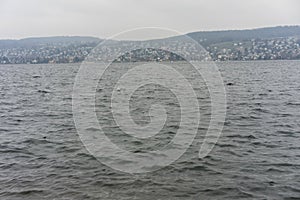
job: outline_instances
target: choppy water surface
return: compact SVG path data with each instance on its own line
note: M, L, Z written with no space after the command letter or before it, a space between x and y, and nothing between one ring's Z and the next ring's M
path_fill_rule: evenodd
M222 136L209 156L198 160L199 142L207 127L206 123L209 119L209 101L204 87L195 88L203 95L200 96L202 123L199 128L199 136L184 156L170 166L151 173L131 175L114 170L100 163L86 151L78 137L72 117L72 91L78 65L4 65L0 66L0 169L0 199L169 199L299 199L300 191L300 61L268 61L264 62L231 62L218 64L223 77L227 94L227 116ZM147 122L147 118L144 114L147 110L147 106L155 101L164 103L170 115L168 129L157 138L144 143L139 141L126 141L123 135L118 136L114 125L106 115L108 108L105 104L108 100L104 90L98 89L96 112L100 123L104 124L107 132L111 132L111 140L128 150L141 152L163 147L174 135L179 122L175 119L179 111L177 102L171 100L175 97L163 90L156 91L154 86L136 92L136 104L131 108L134 120L142 124ZM144 98L153 93L156 98Z

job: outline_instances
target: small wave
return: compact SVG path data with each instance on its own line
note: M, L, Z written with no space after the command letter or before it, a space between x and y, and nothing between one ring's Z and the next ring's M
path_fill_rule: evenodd
M27 195L35 193L42 193L46 190L38 189L25 189L27 190L23 190L7 191L3 193L8 193L10 195Z
M291 106L300 106L300 102L289 102L284 105Z
M38 92L41 93L48 94L46 93L51 93L51 91L49 90L43 89L39 89Z

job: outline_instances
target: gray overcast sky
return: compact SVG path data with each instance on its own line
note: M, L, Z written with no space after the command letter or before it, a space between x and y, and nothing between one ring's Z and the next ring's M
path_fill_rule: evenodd
M122 31L139 27L161 27L173 29L185 33L194 31L205 30L239 29L281 25L292 25L296 24L300 25L300 0L0 0L0 18L1 22L0 31L0 39L7 39L43 36L66 35L81 35L94 36L105 38ZM131 39L139 39L139 34L131 36Z

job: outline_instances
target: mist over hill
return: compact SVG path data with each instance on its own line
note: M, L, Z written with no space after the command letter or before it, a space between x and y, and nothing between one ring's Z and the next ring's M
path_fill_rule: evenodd
M0 48L7 48L26 47L31 47L39 45L62 45L86 43L97 43L101 41L100 39L95 37L81 36L55 36L53 37L38 37L26 38L18 40L0 40Z
M208 46L214 44L222 43L227 42L236 42L247 41L255 39L262 39L260 40L267 39L283 38L292 37L299 37L300 35L300 26L279 26L277 27L272 27L255 29L243 30L237 30L215 31L208 31L188 33L187 36L191 37L202 45L204 46Z
M254 39L269 39L287 37L300 37L300 26L280 26L276 27L271 27L254 29L240 30L209 31L201 31L189 33L185 34L192 38L204 46L208 46L214 44L226 42L236 42L249 40ZM0 40L0 48L7 47L21 47L39 45L61 44L80 43L98 43L103 40L95 37L83 36L55 36L53 37L38 37L26 38L18 40ZM181 36L176 36L172 38L180 37ZM162 41L165 39L161 39Z

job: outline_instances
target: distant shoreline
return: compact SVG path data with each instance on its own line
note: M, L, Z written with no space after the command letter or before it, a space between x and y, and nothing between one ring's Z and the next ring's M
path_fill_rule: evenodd
M197 62L204 63L212 63L212 62L217 64L218 63L237 63L242 62L240 63L257 62L289 62L287 61L294 62L300 62L300 59L287 60L281 59L283 60L244 60L246 61L240 60L236 60L218 61L199 61ZM17 66L26 65L30 65L34 66L43 65L50 65L48 66L55 65L76 65L80 66L83 62L79 62L75 63L38 63L34 64L30 63L24 64L26 63L10 64L0 64L0 66L14 66L19 65ZM185 63L185 61L172 61L174 62L167 61L155 62L151 61L147 62L138 61L136 62L115 62L112 64L119 64L138 63L142 63L140 64L147 63L162 63L160 64L169 63Z
M165 50L159 49L159 47L165 47L166 43L174 49L188 53L188 55L193 55L188 59L201 60L203 59L217 61L228 61L281 60L300 60L300 26L281 26L275 27L246 30L219 31L199 32L195 32L184 35L161 39L141 41L121 41L109 40L112 45L105 49L99 49L98 55L101 55L101 59L105 59L112 52L116 55L123 55L118 58L120 62L143 61L171 61L184 60L180 56ZM53 63L81 63L103 40L92 37L69 37L30 38L19 40L0 40L0 64L23 64L30 63L34 64ZM139 51L122 54L124 51L123 46L126 50L133 49L137 46L140 47ZM184 38L191 38L193 42L188 44ZM204 51L199 54L198 44L202 47Z

